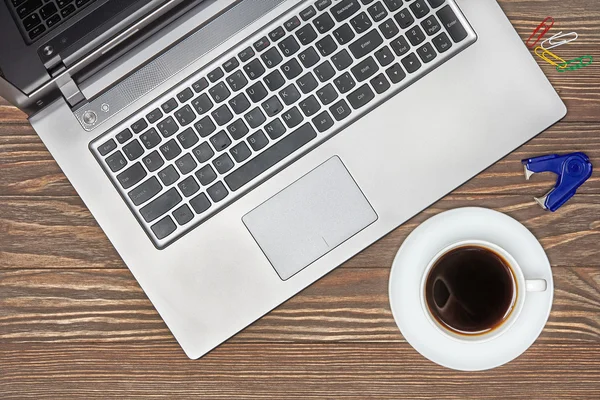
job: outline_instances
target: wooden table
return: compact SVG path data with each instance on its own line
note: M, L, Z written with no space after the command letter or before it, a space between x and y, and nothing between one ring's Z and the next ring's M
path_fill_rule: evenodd
M389 399L412 398L453 399L475 398L600 399L600 178L597 172L581 189L577 196L555 214L543 211L532 198L552 188L555 176L541 175L526 183L519 159L536 155L585 151L600 169L600 5L597 0L502 0L501 4L524 39L548 14L557 18L553 32L576 30L582 37L575 43L556 50L566 59L588 54L598 58L593 65L576 72L560 74L547 64L540 63L568 106L569 114L562 122L525 145L198 361L188 360L78 196L20 112L5 102L0 102L0 399L131 398L260 398L279 399L366 398ZM394 323L388 303L387 284L392 259L407 234L426 218L445 210L462 206L485 206L507 213L526 225L542 242L552 263L555 280L555 300L550 320L538 341L520 358L495 370L478 373L451 372L424 359L403 339Z

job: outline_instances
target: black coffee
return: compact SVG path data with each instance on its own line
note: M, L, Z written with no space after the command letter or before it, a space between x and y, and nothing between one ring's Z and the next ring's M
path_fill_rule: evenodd
M473 245L468 245L451 250L442 256L432 268L427 278L425 290L426 301L431 314L444 326L457 333L470 335L486 333L497 327L509 316L515 301L515 278L509 265L503 257L489 249Z

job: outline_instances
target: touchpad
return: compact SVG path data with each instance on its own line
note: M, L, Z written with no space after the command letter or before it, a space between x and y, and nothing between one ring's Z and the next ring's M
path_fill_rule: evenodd
M322 164L244 216L242 220L267 257L282 280L286 280L377 220L377 215L337 155Z

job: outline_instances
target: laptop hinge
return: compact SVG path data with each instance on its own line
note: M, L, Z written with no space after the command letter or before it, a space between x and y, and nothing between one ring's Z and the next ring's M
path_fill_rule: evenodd
M78 85L74 82L72 78L69 74L66 74L60 78L62 78L57 84L63 96L69 105L73 108L77 105L87 100L81 91Z

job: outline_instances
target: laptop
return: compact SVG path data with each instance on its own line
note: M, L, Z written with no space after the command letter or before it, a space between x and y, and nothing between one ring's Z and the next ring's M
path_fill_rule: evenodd
M567 110L495 0L1 0L0 5L0 71L0 95L27 113L33 126L187 354L197 359L560 119Z

